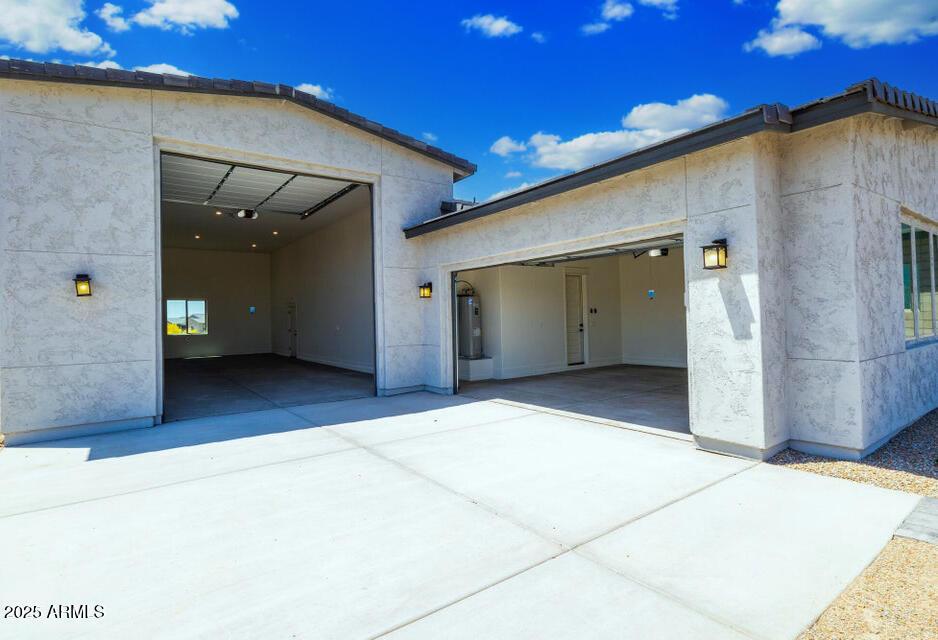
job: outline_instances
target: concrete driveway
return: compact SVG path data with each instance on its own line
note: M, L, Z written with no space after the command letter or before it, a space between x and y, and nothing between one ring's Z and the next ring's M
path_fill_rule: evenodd
M917 501L914 496L697 451L687 442L492 401L415 394L199 419L146 430L8 449L0 453L0 539L4 546L0 578L0 605L37 605L40 619L0 618L0 637L346 638L795 638L873 558ZM89 619L48 619L49 605L89 605Z

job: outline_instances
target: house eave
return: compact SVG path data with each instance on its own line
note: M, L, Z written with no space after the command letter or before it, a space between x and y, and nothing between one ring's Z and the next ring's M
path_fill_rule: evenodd
M864 113L874 113L938 127L938 103L897 89L873 78L850 87L843 93L790 109L782 104L766 105L720 122L627 154L604 163L550 180L458 212L438 216L403 230L406 238L413 238L508 210L596 183L673 159L761 132L772 131L786 134L800 131Z
M13 59L7 60L0 59L0 78L99 86L273 99L286 101L321 114L452 167L454 182L474 174L477 168L475 164L446 151L368 119L288 85L251 81L205 78L197 76L183 76L117 69L102 69L87 66L37 62Z

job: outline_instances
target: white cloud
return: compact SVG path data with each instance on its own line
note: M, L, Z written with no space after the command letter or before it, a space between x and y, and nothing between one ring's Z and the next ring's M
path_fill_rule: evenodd
M678 0L638 0L639 4L660 9L663 13L665 18L670 19L675 19L677 16Z
M332 100L334 94L332 89L318 84L304 83L297 85L296 89L312 95L323 100Z
M96 15L105 22L109 29L116 32L122 32L130 29L130 23L122 16L123 8L108 2L107 2L96 11Z
M662 131L688 130L716 122L724 117L729 105L726 101L712 94L696 94L688 98L679 100L674 105L659 102L636 105L622 120L624 127L635 129L654 129Z
M629 17L634 13L634 9L630 3L626 2L621 2L614 0L605 0L601 9L601 14L604 21L621 21Z
M712 94L697 94L670 104L657 102L637 105L622 119L622 129L588 133L566 140L557 135L541 132L532 135L526 143L516 143L531 152L526 159L536 167L564 170L577 170L609 159L641 147L685 133L690 130L715 122L725 117L728 106L726 101Z
M152 65L134 67L135 70L154 73L167 74L185 76L194 75L189 72L182 70L175 66L167 63L157 63Z
M510 179L517 178L522 176L522 173L518 171L509 171L503 176L507 179Z
M107 60L105 61L97 62L91 61L80 63L82 66L95 67L101 69L122 69L123 67L115 61L111 60Z
M116 53L99 35L88 30L80 25L85 16L82 0L3 0L0 4L0 39L26 51L43 54L56 49L77 54L97 54L112 56Z
M237 18L239 14L237 8L226 0L149 0L151 6L135 14L131 20L142 26L157 27L164 30L177 29L181 32L188 34L199 28L213 28L224 29L229 26L229 21Z
M530 35L531 39L540 44L546 43L547 38L545 34L541 32L534 32Z
M521 183L521 184L511 188L499 191L490 195L487 201L494 200L510 194L527 188L534 185L532 183L525 182Z
M585 35L594 35L602 33L611 28L610 23L600 22L592 23L585 24L580 27L580 31Z
M761 29L753 40L744 44L744 50L749 51L760 49L770 56L774 57L781 56L793 56L806 51L816 49L822 46L820 41L813 35L797 27L779 27L773 23L773 27L769 29Z
M525 151L527 147L523 142L517 141L506 135L501 137L492 144L490 148L491 152L502 157L506 157L513 153L517 153Z
M623 2L616 0L604 0L600 10L602 20L582 25L579 29L583 35L595 35L603 33L610 29L612 25L609 23L622 21L630 17L634 12L633 6L628 2Z
M655 130L619 130L585 134L566 141L556 135L539 132L530 137L529 145L533 151L532 162L535 166L554 169L577 170L667 138L683 132L663 132Z
M770 55L792 55L821 46L816 35L808 32L805 28L815 28L825 37L838 40L855 49L871 47L875 45L913 43L923 38L938 35L938 0L925 0L898 2L891 0L779 0L776 6L777 14L768 29L761 30L755 39L746 45L746 50L761 49Z
M580 28L581 33L585 35L594 35L603 33L609 30L614 22L620 22L632 16L635 10L631 3L618 0L605 0L600 8L601 20L591 23L584 24ZM637 0L639 5L660 9L663 13L664 17L668 19L677 19L678 0Z
M427 141L432 143L438 141L438 136L435 134L431 132L423 132L422 137Z
M509 20L507 16L497 17L491 14L478 14L470 18L465 19L460 22L467 32L474 30L481 32L487 38L508 37L515 35L523 31L523 27Z

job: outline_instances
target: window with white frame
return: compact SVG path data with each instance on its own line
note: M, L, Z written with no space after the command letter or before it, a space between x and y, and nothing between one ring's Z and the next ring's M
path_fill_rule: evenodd
M905 338L909 341L936 336L936 307L935 282L935 262L938 255L938 236L912 223L902 223L901 230L903 273L904 323Z
M205 300L181 300L173 299L166 301L166 334L171 336L176 335L208 335L206 305Z

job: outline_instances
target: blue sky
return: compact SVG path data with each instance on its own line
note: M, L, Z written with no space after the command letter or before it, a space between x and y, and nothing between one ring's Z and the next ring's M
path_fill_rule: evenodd
M199 75L302 84L343 106L478 163L478 174L456 185L458 197L485 199L496 193L564 173L765 102L797 104L840 91L853 82L872 76L938 99L938 0L648 0L533 3L507 0L468 1L463 3L360 1L354 3L239 0L0 0L0 53L11 57L185 71Z

